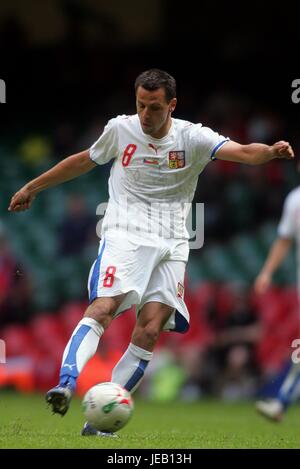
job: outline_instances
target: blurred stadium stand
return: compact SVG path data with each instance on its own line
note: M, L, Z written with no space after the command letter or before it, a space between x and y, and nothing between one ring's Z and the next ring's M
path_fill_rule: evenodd
M89 237L79 255L61 256L61 226L65 221L69 199L76 193L84 197L86 216L94 216L98 204L107 200L107 184L109 165L99 168L84 176L40 195L28 213L12 214L7 212L8 203L14 192L26 182L70 154L89 147L99 136L107 120L117 114L134 112L133 81L138 73L153 66L168 70L177 78L179 102L175 117L198 121L241 143L256 141L271 143L283 138L290 141L297 152L300 147L295 110L290 101L290 83L281 70L277 70L275 83L271 61L277 62L278 52L287 44L296 43L296 14L286 18L289 26L278 44L270 24L283 24L286 13L273 5L271 22L269 8L261 4L257 15L254 5L247 11L257 28L241 27L225 6L219 5L218 16L214 13L215 3L203 2L202 17L214 18L214 29L218 34L211 35L211 21L201 21L187 9L177 9L171 1L126 2L126 11L112 2L75 0L45 1L42 7L31 1L24 7L15 0L0 3L0 37L1 77L7 81L7 106L1 107L0 176L0 215L11 249L30 278L32 295L28 316L20 322L0 315L0 338L5 340L7 348L7 364L0 367L0 386L14 386L22 390L45 390L56 383L62 350L86 306L86 286L89 269L97 254L97 237ZM284 197L300 181L294 165L281 161L254 168L219 162L211 163L200 177L194 201L205 202L205 243L201 250L191 252L186 276L187 291L186 300L191 312L192 326L187 336L171 339L164 333L160 343L160 349L181 343L185 354L193 348L194 358L214 341L215 335L206 318L212 301L230 309L230 298L224 293L226 285L238 284L251 291L253 281L275 236ZM299 335L299 330L295 284L295 256L292 252L276 276L274 288L261 298L252 298L252 303L262 324L262 336L255 347L255 357L262 372L258 385L278 371L289 357L291 340ZM78 388L81 394L94 382L108 379L111 368L127 345L135 314L131 312L118 319L105 334L97 355L84 372ZM188 57L185 50L192 45L199 49L200 70ZM285 52L285 66L292 73L293 50L289 46ZM242 14L237 6L236 15Z
M94 213L98 203L107 200L107 176L98 169L83 177L41 194L34 203L31 211L21 214L12 214L5 211L12 192L29 178L40 172L42 167L28 169L16 151L14 156L2 147L0 158L1 165L0 182L3 193L1 200L2 223L5 227L11 248L31 277L32 293L31 309L27 318L20 325L6 316L0 335L7 345L8 364L2 368L1 386L14 386L22 390L45 390L55 384L64 347L73 328L83 313L87 296L86 287L88 272L97 252L97 238L91 238L79 255L63 256L59 253L60 227L66 215L69 198L73 194L84 194L87 213ZM216 231L206 234L204 246L200 251L191 251L187 271L187 301L191 314L191 331L184 337L178 337L178 341L183 347L192 346L198 352L213 342L214 333L207 323L207 309L211 301L216 299L216 285L239 284L251 290L252 283L263 262L270 244L275 237L278 218L265 216L264 222L255 227L255 208L245 207L243 199L234 201L234 206L253 214L250 229L245 230L242 220L223 236L222 223L216 226ZM295 256L292 252L275 278L275 287L263 297L255 300L255 308L261 320L264 332L256 347L256 356L261 372L260 383L276 375L289 357L291 340L297 336L299 324L295 291ZM83 394L92 383L109 378L109 372L124 350L129 340L131 327L134 323L120 317L105 335L97 356L87 367L79 382L78 393ZM230 189L229 183L224 185L221 197L225 200ZM161 348L168 347L168 339L164 336L161 341ZM252 188L250 180L244 189L251 194ZM205 202L205 210L210 211L210 197ZM267 206L268 196L263 187L261 197L265 197ZM286 176L284 183L288 188L291 184ZM240 181L238 174L229 180ZM227 209L234 212L235 208L229 205ZM206 182L209 186L209 173ZM8 154L10 159L7 165Z

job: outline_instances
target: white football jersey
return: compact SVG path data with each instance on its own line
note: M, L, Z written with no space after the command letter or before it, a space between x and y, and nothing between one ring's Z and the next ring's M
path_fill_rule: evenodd
M292 239L296 241L297 249L297 262L298 270L297 274L298 278L298 289L300 295L300 187L297 187L289 193L285 200L282 216L278 228L278 233L280 237L285 238Z
M178 119L173 118L171 127L167 135L159 140L144 133L141 127L138 114L130 116L124 115L114 118L109 121L100 137L89 150L91 159L101 165L106 163L114 157L114 161L109 180L109 201L103 222L102 231L115 227L128 230L145 236L157 234L166 238L171 237L188 239L189 235L186 226L186 220L195 191L199 175L210 161L215 158L215 154L221 146L229 140L210 129L201 125Z

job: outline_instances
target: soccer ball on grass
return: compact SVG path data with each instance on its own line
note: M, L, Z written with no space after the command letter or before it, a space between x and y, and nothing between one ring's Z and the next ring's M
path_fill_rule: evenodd
M83 411L88 423L98 430L106 432L116 432L125 426L131 418L134 407L133 401L130 393L118 384L110 382L104 382L96 385L89 389L85 395L82 402Z

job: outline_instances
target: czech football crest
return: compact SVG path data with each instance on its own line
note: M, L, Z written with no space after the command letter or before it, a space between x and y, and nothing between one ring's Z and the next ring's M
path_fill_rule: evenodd
M169 168L173 169L177 169L182 168L185 166L185 151L173 151L169 152L169 157L168 162Z

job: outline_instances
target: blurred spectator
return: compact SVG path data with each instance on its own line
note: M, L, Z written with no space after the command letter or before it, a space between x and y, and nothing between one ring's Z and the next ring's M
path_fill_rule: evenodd
M272 112L268 109L256 109L255 113L249 120L247 126L247 140L252 141L260 141L269 144L279 139L279 136L284 134L284 125L282 120L279 116Z
M202 358L202 366L200 383L205 391L230 400L253 397L257 387L259 375L259 368L255 358L255 347L261 336L261 325L259 320L251 306L248 291L240 287L221 287L217 302L210 308L208 320L215 333L215 339Z
M97 240L96 233L96 217L94 216L88 211L84 197L79 194L73 194L69 196L66 215L64 220L59 228L59 254L63 256L69 256L81 254L89 244L94 242L96 244Z
M33 136L28 136L21 144L19 153L22 160L26 166L34 168L43 165L47 163L50 157L52 150L51 145L49 141L46 137L39 135L35 135Z
M31 286L29 277L12 251L6 234L3 225L0 225L0 326L12 322L26 322L31 313Z

